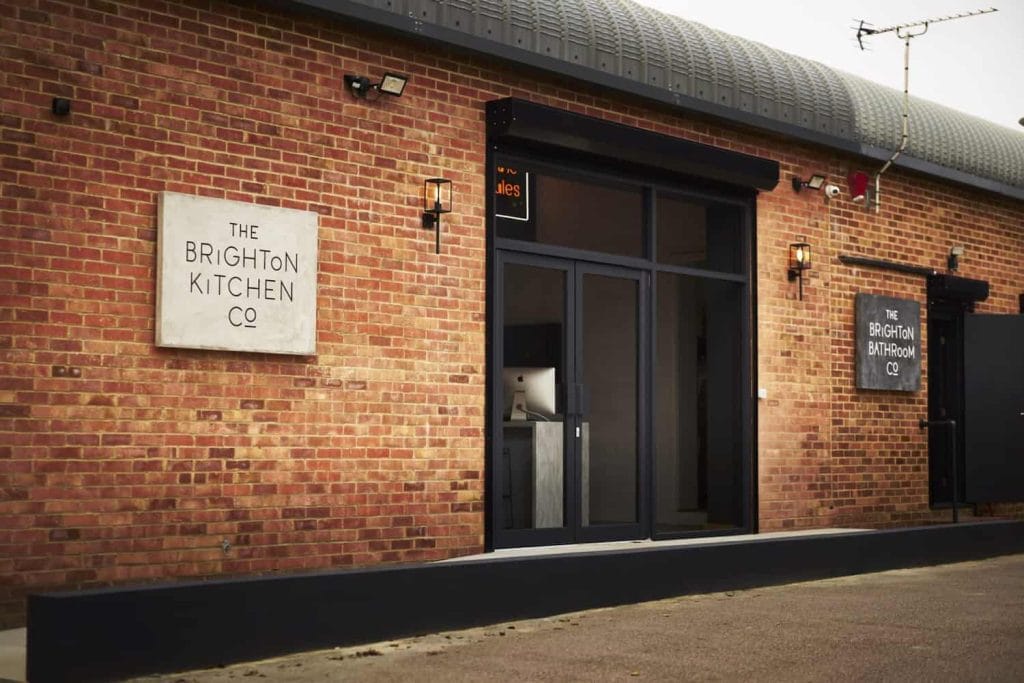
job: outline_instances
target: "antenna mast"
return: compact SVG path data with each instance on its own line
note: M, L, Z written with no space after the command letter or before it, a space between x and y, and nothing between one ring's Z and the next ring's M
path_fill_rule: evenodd
M909 138L909 56L911 39L925 34L931 24L996 12L998 9L991 7L962 13L875 29L862 20L859 23L856 36L860 48L864 50L863 37L893 32L905 43L904 52L904 81L901 140L899 146L880 170L874 176L874 193L867 204L874 205L876 212L880 210L880 177L896 160L905 149Z

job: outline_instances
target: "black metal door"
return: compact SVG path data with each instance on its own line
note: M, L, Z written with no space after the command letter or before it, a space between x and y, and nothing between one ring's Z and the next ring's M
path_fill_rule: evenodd
M999 502L1024 500L1024 315L969 315L964 316L964 377L965 492L968 502Z
M963 357L963 321L965 313L961 305L931 302L928 316L928 419L932 421L954 420L959 426L956 432L956 446L954 450L946 427L938 427L929 430L929 495L931 507L944 507L953 503L953 481L959 482L956 498L957 502L964 502L963 418L964 414ZM954 477L953 467L958 468Z

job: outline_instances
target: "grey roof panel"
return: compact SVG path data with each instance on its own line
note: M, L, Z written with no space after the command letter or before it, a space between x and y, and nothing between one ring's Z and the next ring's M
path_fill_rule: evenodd
M1018 187L1024 187L1024 135L985 120L918 98L910 97L908 155L968 174L999 181ZM899 144L903 93L851 75L838 72L854 102L856 136L860 143L885 149L895 149Z
M506 58L697 111L879 159L886 159L899 144L902 93L808 60L625 0L295 0L291 2ZM909 145L896 164L1024 200L1024 134L942 106L912 97Z

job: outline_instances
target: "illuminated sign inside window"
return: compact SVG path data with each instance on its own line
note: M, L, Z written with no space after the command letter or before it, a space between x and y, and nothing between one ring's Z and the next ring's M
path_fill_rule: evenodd
M530 222L530 173L505 165L500 164L496 166L495 189L495 217L517 221Z

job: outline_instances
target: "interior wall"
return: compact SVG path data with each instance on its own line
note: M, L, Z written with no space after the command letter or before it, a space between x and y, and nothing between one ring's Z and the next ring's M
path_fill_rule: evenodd
M506 325L521 325L551 323L562 323L564 316L565 296L564 292L565 272L515 264L510 264L505 268L504 319ZM557 281L561 283L562 289L557 291L552 284Z
M739 290L731 283L705 282L702 291L706 309L706 378L707 446L707 511L709 524L721 526L738 526L742 524L742 497L747 494L743 487L742 466L742 431L737 427L741 422L741 403L745 388L741 386L741 326Z
M538 242L630 256L643 256L643 195L636 187L627 189L543 174L536 174L537 209L536 220Z
M694 519L682 513L698 510L697 458L699 446L697 424L697 342L702 325L694 291L694 280L662 273L658 278L656 319L655 408L655 460L656 524L683 526Z
M637 432L638 290L636 281L593 275L584 275L583 318L583 346L584 380L590 399L590 413L583 418L590 424L589 455L590 522L628 522L637 520Z

